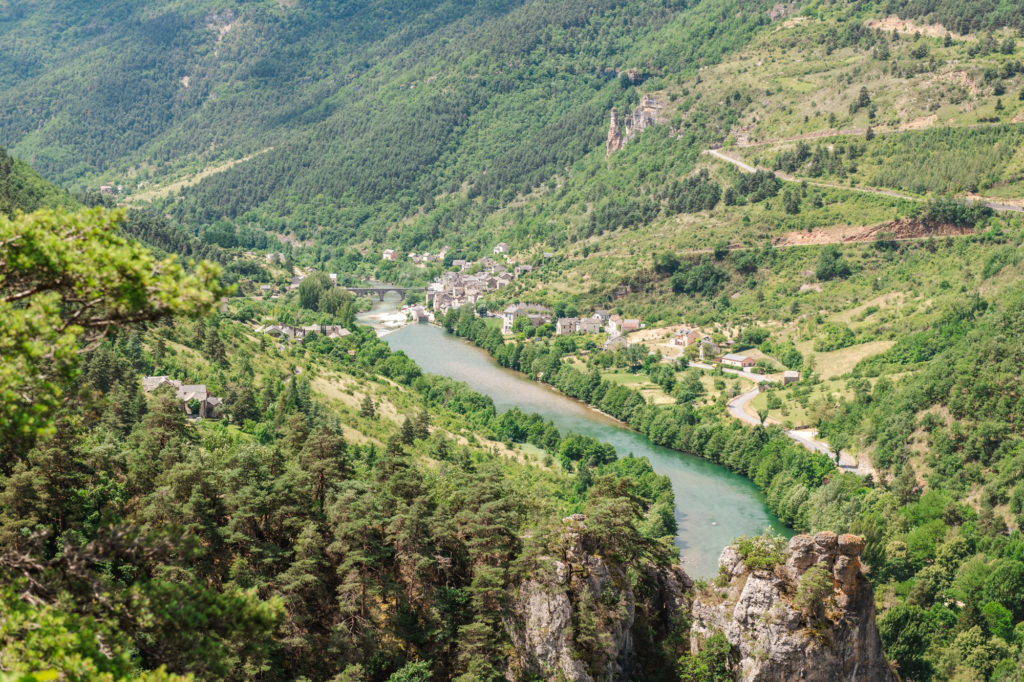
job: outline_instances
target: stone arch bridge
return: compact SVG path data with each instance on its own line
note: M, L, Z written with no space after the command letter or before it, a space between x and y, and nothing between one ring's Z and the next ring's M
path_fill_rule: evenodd
M364 296L377 295L380 301L383 301L385 294L392 292L397 292L405 299L407 292L422 292L426 290L424 287L409 287L387 286L371 286L369 287L346 287L346 290L357 296Z

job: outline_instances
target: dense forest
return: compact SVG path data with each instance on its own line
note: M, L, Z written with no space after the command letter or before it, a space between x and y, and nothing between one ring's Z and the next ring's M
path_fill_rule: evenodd
M644 460L618 459L611 447L584 436L563 434L539 416L513 412L498 416L490 400L449 379L424 375L404 354L392 352L371 330L355 326L342 341L311 334L292 349L277 349L232 318L206 313L215 298L217 266L201 264L193 275L154 260L141 245L118 235L122 217L99 209L75 214L41 212L0 219L5 324L0 344L6 364L0 382L4 437L0 452L0 570L4 577L0 642L7 679L46 679L48 669L79 679L294 678L359 680L498 679L509 642L510 593L556 546L562 517L579 511L587 516L586 544L620 568L642 599L634 629L646 679L669 679L682 651L669 623L659 622L651 568L676 562L672 489ZM181 377L223 397L229 420L193 420L171 388L145 393L139 380L146 375ZM510 443L530 441L567 461L566 471L587 471L578 477L509 459L482 445L489 439ZM359 387L356 406L331 403L322 390L322 384ZM584 661L602 657L581 628L576 639ZM77 292L91 285L89 308L75 307ZM65 350L53 358L35 350L48 341ZM10 296L27 286L30 296Z
M664 608L665 578L677 564L673 487L646 462L517 409L499 413L490 399L444 377L430 376L355 321L368 304L333 286L377 280L419 288L466 259L495 254L499 269L531 264L533 271L436 321L511 368L615 417L656 443L749 477L779 520L797 532L859 533L886 654L903 680L1023 680L1024 672L1024 437L1019 392L1024 226L1021 222L1024 10L1020 0L771 3L766 0L541 0L294 2L9 2L0 4L0 239L0 680L149 679L474 680L545 677L519 660L520 591L566 557L569 534L614 577L615 590L572 593L569 657L597 679L607 672L608 624L629 610L637 680L731 679L727 642L714 661L691 652L686 619ZM676 323L697 326L757 357L758 372L801 371L793 387L766 388L760 426L740 424L706 388L722 379L650 350ZM605 307L656 330L648 341L611 351L522 321L506 336L483 313L529 299L570 317ZM873 476L840 472L829 456L804 449L786 434L799 424L871 461ZM612 153L604 146L612 106L625 121L645 100L657 122ZM262 324L344 325L349 335L280 342L256 330ZM217 418L196 419L204 404L167 388L143 390L145 377L168 377L223 399ZM404 255L445 248L445 257L418 266ZM505 262L491 250L499 240L511 245ZM381 261L381 248L398 250L399 262Z

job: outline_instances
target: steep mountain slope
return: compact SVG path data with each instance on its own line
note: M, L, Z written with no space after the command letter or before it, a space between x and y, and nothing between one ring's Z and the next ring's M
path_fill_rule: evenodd
M6 150L0 147L0 214L10 217L19 212L30 212L43 208L73 208L78 204L68 193L41 178L29 165L9 155Z

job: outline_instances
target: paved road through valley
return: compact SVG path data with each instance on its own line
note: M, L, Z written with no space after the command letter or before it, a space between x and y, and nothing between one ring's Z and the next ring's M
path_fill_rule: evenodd
M760 425L760 419L746 410L747 405L760 393L759 385L727 402L728 411L732 417L753 425ZM824 454L835 462L835 454L827 444L813 438L811 431L783 430L787 436L807 449ZM839 469L864 476L869 475L875 476L875 471L866 458L858 460L845 451L841 451L837 465ZM755 380L758 384L763 380L772 381L761 375L757 375L734 371L731 372ZM775 419L769 421L775 424ZM696 362L693 366L700 366Z

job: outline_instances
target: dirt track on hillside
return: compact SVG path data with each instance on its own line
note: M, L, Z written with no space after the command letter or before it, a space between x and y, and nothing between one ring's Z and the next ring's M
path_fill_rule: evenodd
M882 239L901 240L922 239L930 237L961 236L974 234L974 230L950 225L928 226L920 221L912 219L901 219L872 226L835 226L799 232L789 232L775 239L772 244L777 247L784 246L815 245L838 243L855 243L872 242Z

